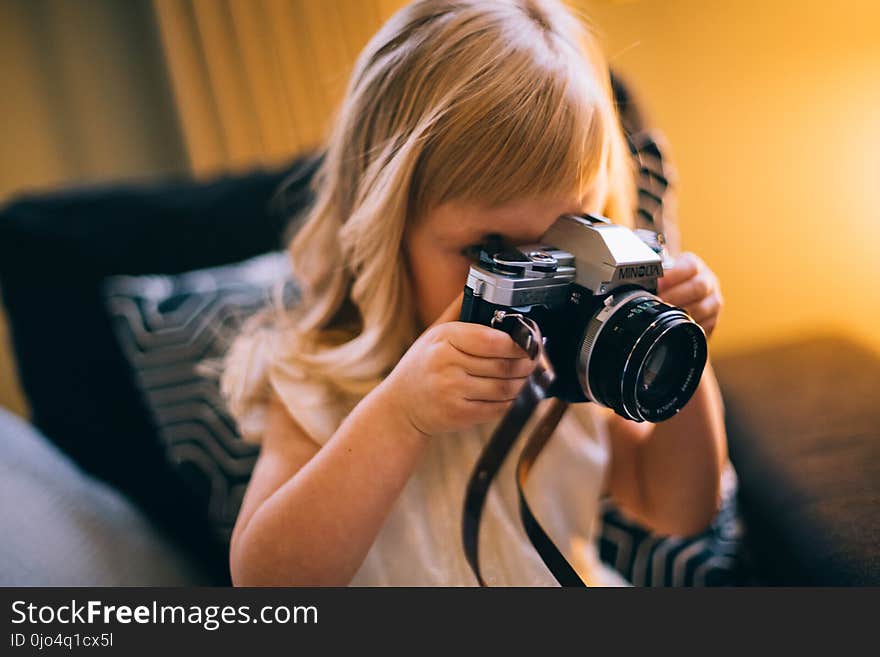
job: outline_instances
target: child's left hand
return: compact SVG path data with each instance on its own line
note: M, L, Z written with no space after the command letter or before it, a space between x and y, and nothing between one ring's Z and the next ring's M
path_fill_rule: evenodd
M658 295L664 302L683 308L704 330L708 339L715 327L723 303L718 278L698 255L686 251L674 259L674 266L664 271L664 276L658 279Z

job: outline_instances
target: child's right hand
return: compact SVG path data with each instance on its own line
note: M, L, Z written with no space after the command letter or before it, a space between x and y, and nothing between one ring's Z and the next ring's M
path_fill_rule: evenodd
M463 292L412 345L385 381L386 389L394 401L393 407L400 410L415 429L428 436L468 428L497 418L507 411L536 365L506 332L486 326L457 321L462 303Z

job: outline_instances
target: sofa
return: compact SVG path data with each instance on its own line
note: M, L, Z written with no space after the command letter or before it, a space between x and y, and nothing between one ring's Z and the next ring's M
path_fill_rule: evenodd
M0 583L228 584L227 559L187 480L175 470L156 434L156 421L107 312L107 277L175 274L232 263L279 250L284 241L290 207L309 203L308 182L319 160L303 157L284 169L254 172L204 182L185 180L78 188L21 197L0 212L0 283L22 386L32 409L29 423L6 412L0 415L2 522L11 531L0 552ZM739 481L738 500L750 562L750 583L855 585L880 584L880 360L874 352L839 335L817 335L794 342L757 347L714 360L724 394L730 453ZM63 567L78 550L86 565L73 571ZM125 569L107 565L124 553Z

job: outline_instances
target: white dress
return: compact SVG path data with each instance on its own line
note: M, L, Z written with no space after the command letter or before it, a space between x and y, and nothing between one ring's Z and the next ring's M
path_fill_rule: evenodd
M479 453L495 427L496 421L465 431L435 436L401 493L351 584L355 586L473 586L478 584L466 560L461 541L461 516L466 485ZM590 585L608 586L629 584L617 572L600 562L594 538L600 495L610 456L605 416L594 404L571 404L533 467L525 492L529 505L542 526L582 578ZM554 586L558 585L529 540L520 521L515 476L516 459L527 431L551 401L543 400L496 477L488 494L480 529L479 551L482 573L489 586ZM268 367L268 383L295 419L320 446L330 438L354 402L340 403L331 408L319 401L286 365ZM259 437L265 410L257 408L247 417L245 437Z

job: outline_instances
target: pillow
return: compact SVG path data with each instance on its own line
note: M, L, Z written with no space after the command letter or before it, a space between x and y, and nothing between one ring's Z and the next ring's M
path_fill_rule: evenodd
M266 303L275 287L282 284L284 303L296 301L299 292L291 279L287 255L276 252L233 265L170 276L113 277L106 282L105 292L116 335L136 376L157 427L167 459L203 506L217 541L227 544L259 447L241 440L219 394L218 371L203 366L205 360L223 355L243 320ZM740 584L745 563L741 550L741 534L736 507L736 480L732 470L727 474L723 509L710 530L697 537L657 537L623 518L609 501L605 502L599 538L601 557L635 584L650 586Z
M135 375L156 427L165 457L200 503L212 527L215 540L227 545L259 448L242 440L219 392L219 367L215 367L246 319L267 303L276 287L281 285L283 302L292 303L297 297L297 290L290 279L288 259L284 253L274 252L236 264L196 271L174 276L119 276L106 279L104 290L117 339Z
M720 511L705 532L697 536L683 537L655 535L623 515L608 498L603 499L601 509L601 525L598 531L600 558L613 567L636 586L666 587L673 586L730 586L751 583L752 559L745 547L744 528L739 515L737 501L738 480L733 467L729 465L722 476L722 501Z

